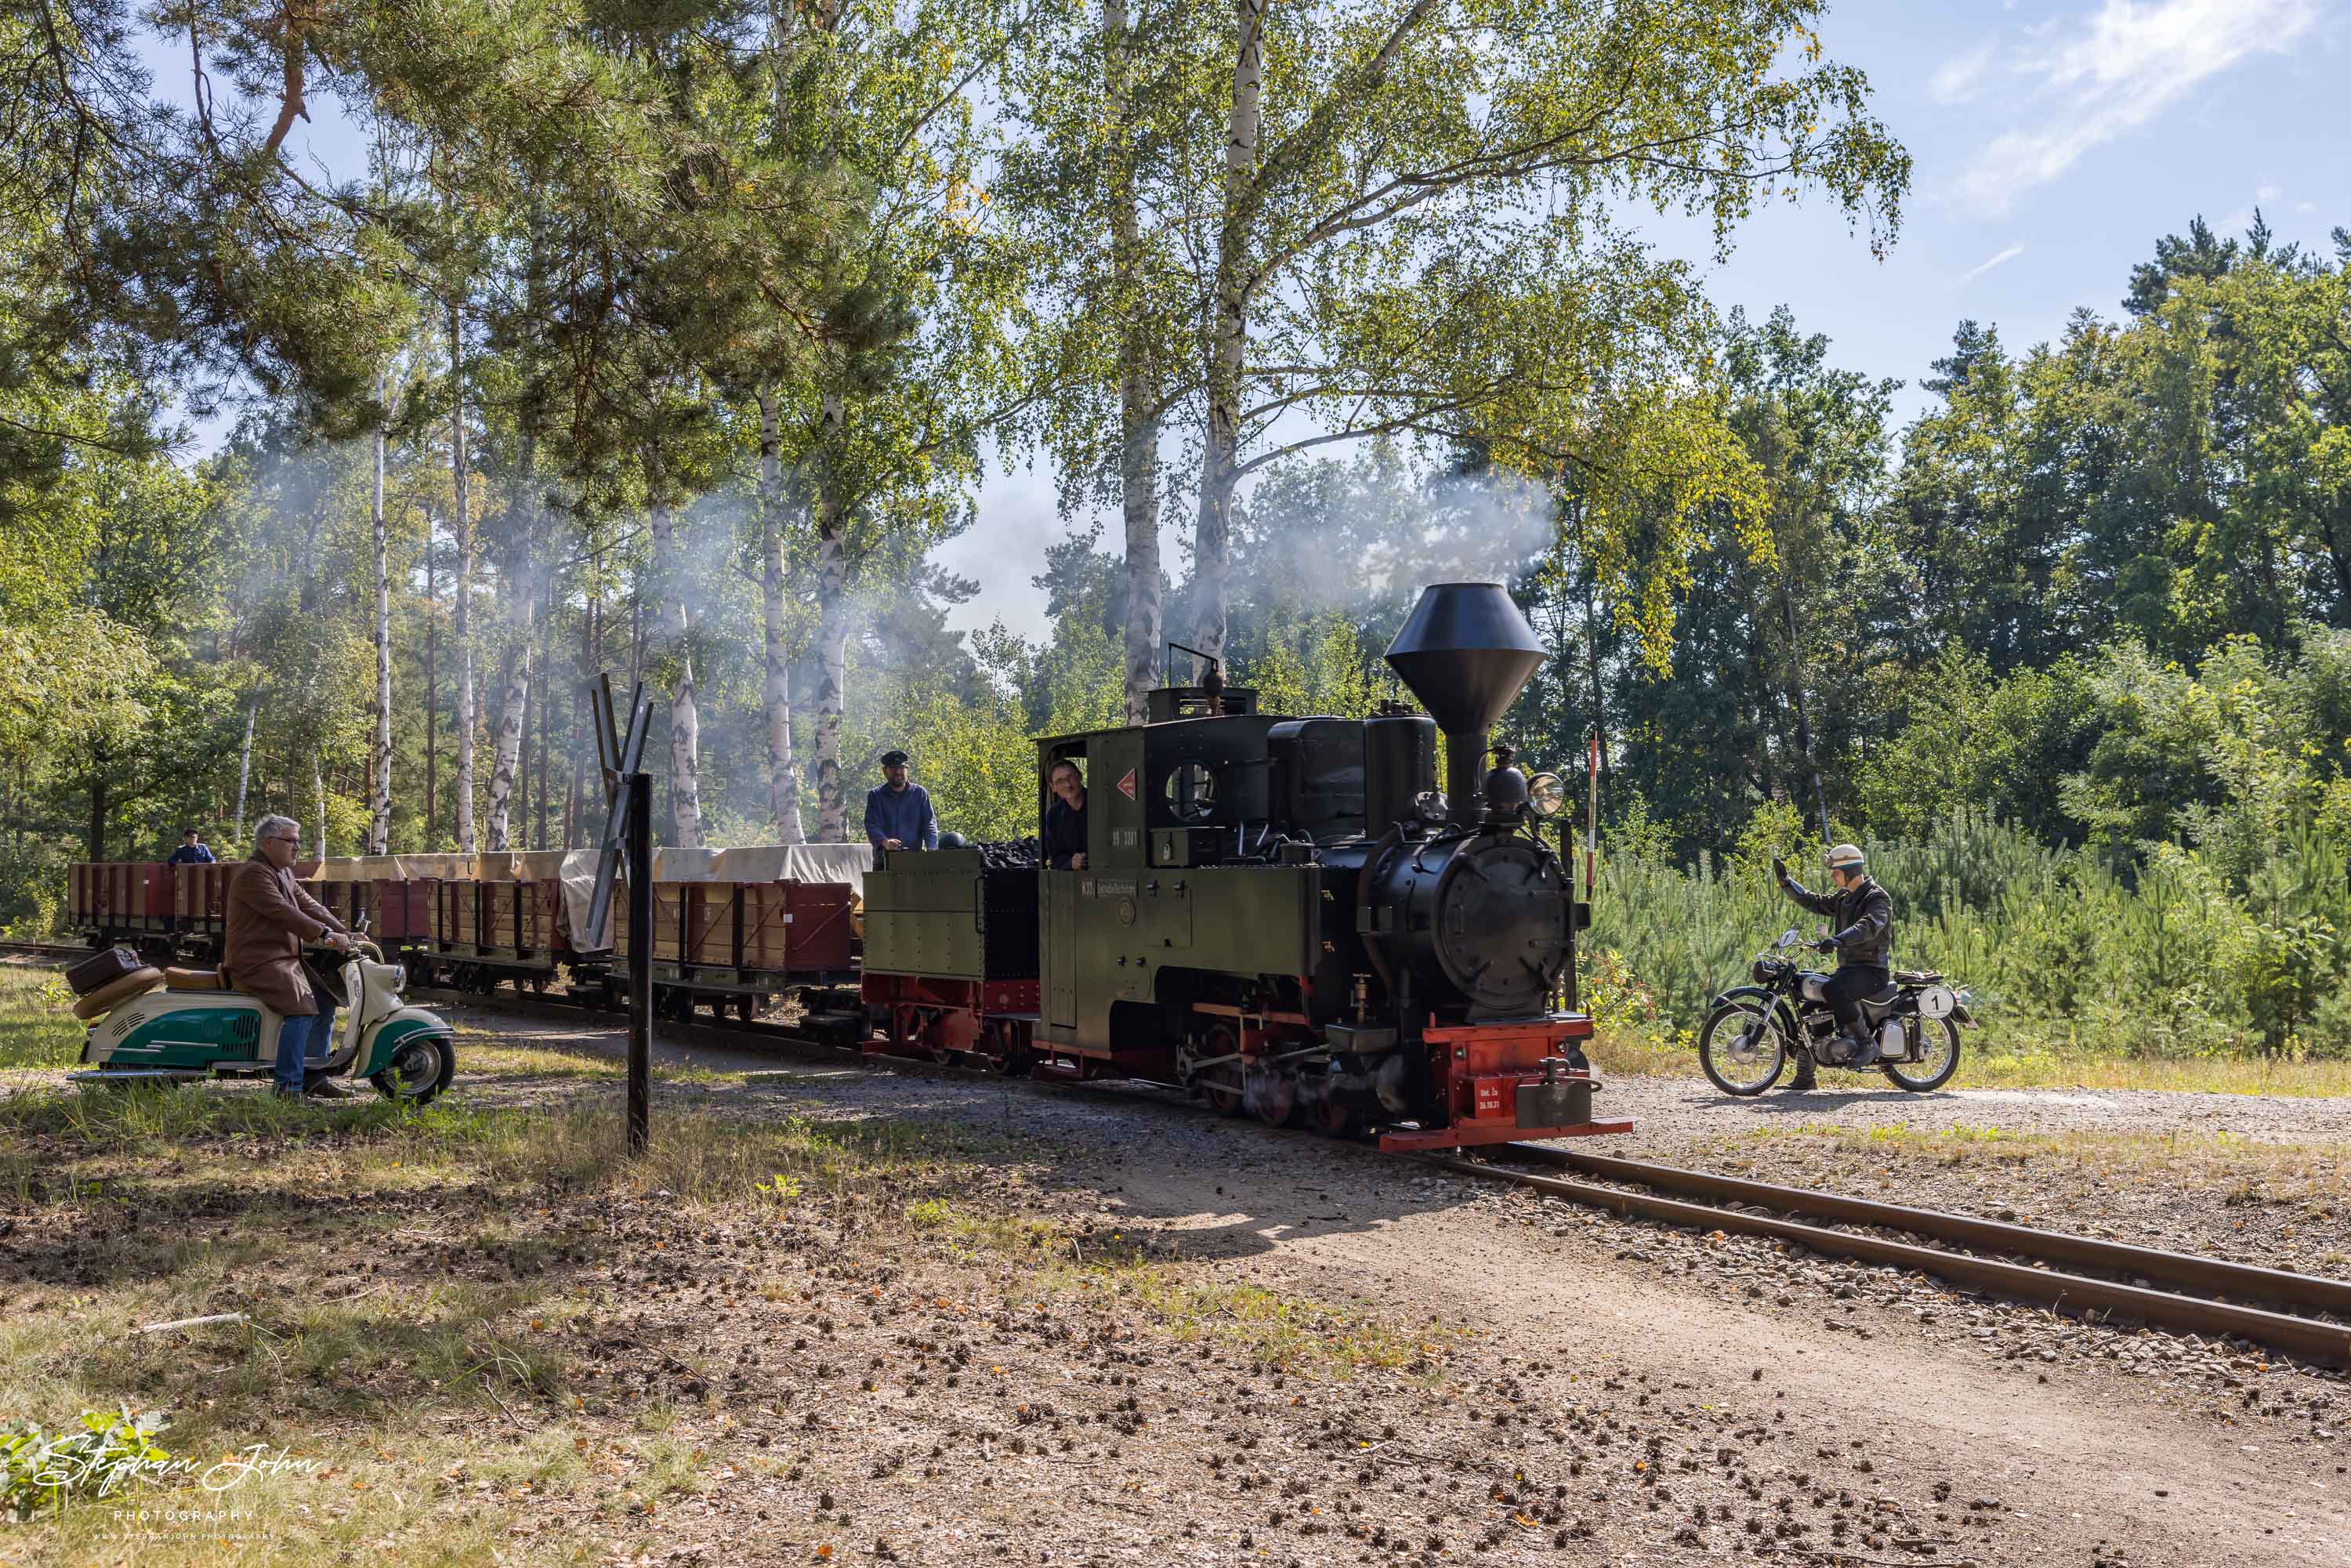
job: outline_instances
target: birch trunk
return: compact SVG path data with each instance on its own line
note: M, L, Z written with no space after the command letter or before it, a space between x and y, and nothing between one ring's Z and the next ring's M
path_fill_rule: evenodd
M439 612L437 588L437 559L434 550L436 528L429 508L426 513L427 532L425 549L426 586L425 607L425 749L426 791L423 846L428 852L438 851L441 841L438 836L438 704L437 663Z
M250 761L259 697L257 693L249 700L247 718L241 745L236 800L231 843L241 850L250 774Z
M386 447L384 430L379 423L372 435L371 521L375 591L376 723L371 775L371 818L368 853L381 856L389 852L392 800L391 778L393 751L392 716L392 668L387 528L384 500ZM376 389L379 404L385 395L384 379L379 374Z
M499 717L486 824L486 849L494 854L509 851L514 791L518 775L521 742L528 717L530 672L528 643L510 643L501 653ZM522 634L528 636L528 611L519 615Z
M321 766L314 759L314 785L318 815L315 856L322 860L328 855L327 799Z
M474 655L470 632L469 601L472 541L469 499L470 478L462 375L461 316L454 303L449 311L454 399L452 423L454 512L453 520L456 554L453 642L457 662L456 727L457 757L455 782L457 852L469 855L476 852L474 814L475 734Z
M523 736L528 719L532 623L536 587L529 580L530 491L535 454L527 431L517 454L517 473L507 521L508 542L499 595L507 635L501 657L498 731L495 746L486 827L487 849L492 852L507 852L511 847L511 826Z
M700 848L698 783L698 716L688 621L682 583L678 580L674 520L670 507L658 501L650 508L656 580L661 585L664 630L676 645L680 671L672 693L670 724L671 788L674 845L686 849Z
M792 740L789 653L785 632L785 589L783 542L784 502L780 459L780 436L776 400L772 389L762 387L758 395L760 416L760 497L762 533L762 579L765 673L763 697L766 711L771 812L780 844L801 844L805 837L799 813L799 787Z
M1222 659L1228 622L1227 580L1233 493L1238 478L1240 403L1249 289L1246 253L1254 198L1253 183L1261 125L1262 34L1269 0L1234 0L1237 36L1217 263L1210 308L1206 381L1207 423L1196 539L1196 576L1199 612L1193 643L1210 656Z
M815 759L820 816L819 840L825 842L848 842L847 810L841 758L848 614L846 582L845 522L837 479L831 467L834 441L845 414L841 398L829 393L824 402L824 436L820 449L827 465L817 493L819 625L817 638L818 677Z
M1155 405L1158 384L1143 295L1143 261L1134 151L1128 127L1131 66L1127 55L1131 22L1125 0L1103 0L1102 19L1105 47L1106 96L1114 125L1112 180L1113 285L1122 324L1121 424L1122 435L1121 478L1124 528L1127 612L1124 633L1124 705L1129 723L1143 724L1148 717L1148 695L1156 683L1162 631L1157 477L1159 425Z

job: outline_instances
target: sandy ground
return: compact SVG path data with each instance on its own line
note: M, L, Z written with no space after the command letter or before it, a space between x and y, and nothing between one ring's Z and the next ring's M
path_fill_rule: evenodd
M1483 1325L1501 1365L1520 1367L1556 1422L1563 1401L1638 1378L1644 1412L1736 1446L1759 1487L1796 1494L1830 1484L1864 1496L1935 1484L1954 1520L1935 1561L2168 1567L2351 1563L2350 1388L2336 1375L2266 1364L2227 1346L2196 1347L2210 1377L2166 1366L2134 1336L2108 1332L2105 1354L2016 1354L2017 1322L2040 1318L1870 1272L1733 1253L1704 1270L1685 1257L1705 1241L1435 1176L1408 1163L1211 1116L1152 1092L1083 1095L876 1072L799 1052L668 1048L660 1055L754 1076L710 1095L773 1094L831 1112L937 1119L1087 1150L1054 1173L1067 1193L1110 1222L1158 1237L1218 1275L1375 1307L1405 1319ZM2226 1124L2248 1136L2335 1139L2351 1126L2351 1103L2189 1095L1965 1091L1927 1097L1834 1094L1734 1103L1698 1085L1637 1080L1611 1086L1604 1106L1650 1124L1611 1148L1657 1155L1771 1118L1817 1117L1861 1126L1878 1117L2068 1128L2085 1116L2108 1130ZM1677 1533L1653 1500L1649 1511L1614 1506L1593 1521L1613 1563L1701 1562L1746 1550L1729 1526ZM622 1046L617 1030L465 1011L465 1020L521 1042L610 1053ZM1335 1541L1290 1561L1356 1562L1355 1542ZM1876 1560L1923 1561L1915 1552L1877 1551ZM475 1080L472 1092L498 1097L499 1082ZM1228 1561L1205 1546L1188 1561Z

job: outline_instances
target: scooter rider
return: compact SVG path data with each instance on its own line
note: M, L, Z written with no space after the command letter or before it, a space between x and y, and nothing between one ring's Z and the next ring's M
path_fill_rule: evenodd
M1784 859L1773 859L1773 873L1782 891L1800 905L1837 923L1832 935L1812 944L1817 952L1838 954L1840 964L1822 989L1851 1049L1849 1065L1865 1066L1876 1059L1875 1042L1861 1027L1859 1000L1890 985L1891 903L1886 892L1868 875L1863 851L1849 842L1831 848L1824 859L1835 891L1813 894L1790 878ZM1810 1053L1799 1053L1792 1090L1809 1090L1815 1086L1815 1066Z
M280 1096L298 1096L306 1091L307 1062L331 1055L335 1004L316 995L302 969L302 944L319 942L347 953L352 939L338 918L298 885L292 869L298 857L299 826L293 819L272 814L258 824L255 854L236 869L228 891L223 963L231 985L262 1001L284 1019L277 1045L276 1084ZM320 1098L346 1099L347 1092L323 1079L307 1091Z

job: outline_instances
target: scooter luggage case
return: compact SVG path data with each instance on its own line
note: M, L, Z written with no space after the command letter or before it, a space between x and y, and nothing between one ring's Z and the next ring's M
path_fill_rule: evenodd
M77 1018L86 1022L97 1019L121 1004L143 995L165 983L164 972L160 968L143 967L93 990L75 1002L72 1010Z
M73 965L65 972L68 984L77 997L85 997L144 967L143 960L129 947L116 946L95 954Z

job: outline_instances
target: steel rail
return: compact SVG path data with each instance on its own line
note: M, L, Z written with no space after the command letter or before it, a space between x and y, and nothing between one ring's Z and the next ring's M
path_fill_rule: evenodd
M2315 1362L2351 1366L2351 1327L2191 1296L1811 1225L1801 1221L1533 1174L1453 1157L1422 1156L1431 1166L1479 1179L1510 1183L1631 1218L1778 1239L1822 1254L1912 1270L1991 1293L2040 1302L2077 1316L2101 1311L2181 1332L2237 1336Z
M1944 1211L1908 1207L1804 1188L1796 1188L1659 1164L1529 1145L1512 1145L1506 1149L1510 1157L1534 1159L1605 1180L1635 1182L1669 1193L1754 1204L1788 1214L1909 1232L1948 1243L2035 1259L2053 1265L2105 1270L2158 1282L2177 1291L2260 1301L2300 1312L2323 1312L2351 1319L2351 1282Z
M70 945L11 939L0 941L0 954L4 954L55 959L61 962L92 956L100 950L79 945Z

